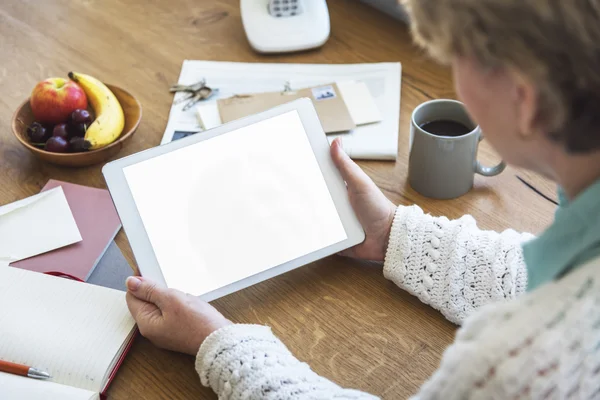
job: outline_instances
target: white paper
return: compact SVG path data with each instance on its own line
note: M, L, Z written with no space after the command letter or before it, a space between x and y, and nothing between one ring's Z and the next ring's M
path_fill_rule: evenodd
M25 199L0 207L0 266L4 265L53 250L81 241L82 238L61 186Z
M219 111L217 101L213 99L213 101L204 102L200 104L196 107L196 114L201 127L204 130L208 130L220 126L222 122Z
M363 82L345 81L347 82L337 82L337 86L353 120L357 126L378 122L382 120L381 115L374 100L369 91L367 85Z
M208 112L211 116L205 124L215 123L214 112L216 105L207 105L217 99L230 97L236 94L268 92L283 90L287 82L294 90L326 84L333 82L360 81L366 84L373 98L382 118L381 122L360 126L349 133L327 135L331 142L336 136L342 136L344 148L353 159L365 159L394 160L397 158L400 97L401 63L345 64L275 64L198 61L186 60L183 64L179 80L180 84L193 84L205 78L208 86L219 89L218 94L206 102ZM167 143L173 140L175 132L198 132L202 129L198 122L195 106L184 112L185 102L172 105L168 123L161 144ZM175 94L174 101L184 97L184 93ZM203 120L206 113L201 109Z
M99 393L64 385L59 384L49 381L38 380L6 373L0 372L0 399L29 400L46 400L50 399L71 400L95 400L100 398Z
M124 173L167 285L194 295L201 295L344 240L347 236L305 132L297 111L292 111L199 143L126 167Z
M52 195L52 191L46 191L21 200L10 203L0 207L0 217L1 217L10 213L29 206L39 201L47 196Z

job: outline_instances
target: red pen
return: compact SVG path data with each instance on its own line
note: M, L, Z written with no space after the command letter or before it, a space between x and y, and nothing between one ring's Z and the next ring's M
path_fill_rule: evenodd
M4 372L27 377L44 380L46 379L50 379L51 377L48 372L32 367L27 366L6 361L0 360L0 372Z

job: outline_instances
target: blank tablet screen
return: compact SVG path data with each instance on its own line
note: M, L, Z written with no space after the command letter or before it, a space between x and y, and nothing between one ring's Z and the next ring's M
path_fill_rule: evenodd
M347 236L296 110L287 113L205 140L124 168L124 174L167 285L195 295L201 295L344 240Z

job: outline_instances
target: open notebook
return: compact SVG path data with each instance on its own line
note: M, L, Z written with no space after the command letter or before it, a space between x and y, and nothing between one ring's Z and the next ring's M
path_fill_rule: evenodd
M0 359L46 370L53 377L49 380L41 381L0 372L0 399L26 399L30 400L47 399L97 399L107 388L131 342L135 332L135 323L127 308L124 292L11 267L0 267L0 347Z

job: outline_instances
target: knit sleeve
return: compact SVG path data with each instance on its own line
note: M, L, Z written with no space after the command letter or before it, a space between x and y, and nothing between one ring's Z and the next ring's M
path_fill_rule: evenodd
M275 337L267 326L234 324L220 329L211 334L203 343L196 358L196 369L204 386L211 387L220 399L276 399L280 400L293 399L302 399L374 400L376 397L354 390L344 389L313 372L308 365L297 360L280 340Z
M471 216L465 216L457 220L449 220L444 217L436 217L426 214L417 206L404 207L399 205L394 219L384 264L384 273L385 277L441 312L450 321L459 324L476 309L490 302L514 298L524 292L527 286L527 273L520 244L535 237L530 234L507 230L501 233L480 230Z

